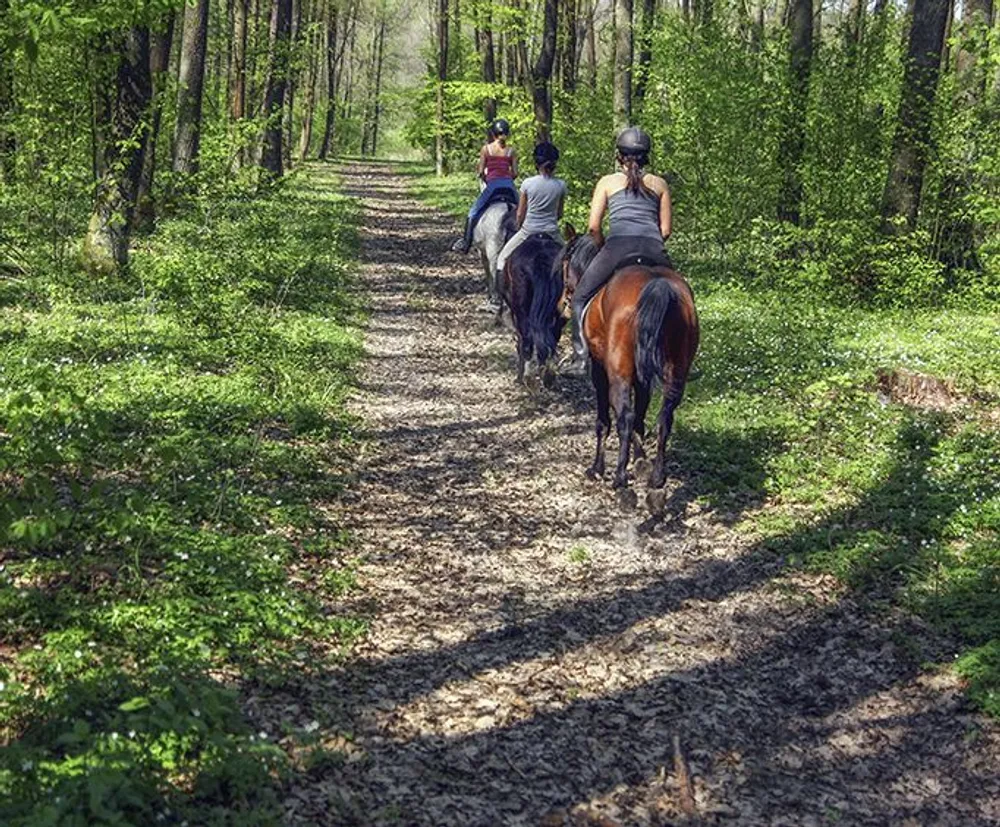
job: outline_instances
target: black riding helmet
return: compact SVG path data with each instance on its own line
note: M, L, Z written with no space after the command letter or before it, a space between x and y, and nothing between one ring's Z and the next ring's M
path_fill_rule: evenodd
M547 163L556 163L560 156L558 148L550 142L541 142L536 145L534 149L534 160L536 165L541 165Z
M645 155L649 153L651 148L651 140L649 135L639 128L632 126L621 131L618 136L616 144L618 150L623 156Z
M500 135L509 136L511 132L511 128L509 122L503 118L499 118L492 123L491 130L494 135Z

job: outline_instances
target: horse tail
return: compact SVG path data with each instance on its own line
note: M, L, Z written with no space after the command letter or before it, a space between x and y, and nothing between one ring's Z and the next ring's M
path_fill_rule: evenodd
M667 315L677 298L674 288L666 278L654 277L642 289L637 306L637 333L635 349L636 378L644 387L649 388L654 379L661 379L663 375L665 354L662 344L663 330Z
M531 275L532 291L531 302L528 314L528 326L539 364L543 363L555 352L560 325L558 323L558 304L562 296L563 288L561 273L553 272L552 257L544 246L532 263Z

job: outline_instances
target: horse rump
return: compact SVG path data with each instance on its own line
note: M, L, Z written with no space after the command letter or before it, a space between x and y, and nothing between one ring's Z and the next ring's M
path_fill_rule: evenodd
M544 364L554 353L565 321L558 310L563 288L561 274L552 267L561 250L560 245L547 235L541 234L528 238L515 251L508 261L508 299L517 332L523 358L528 359L534 354L539 365Z
M636 380L644 389L649 389L654 380L663 380L665 353L662 344L664 327L668 314L678 298L674 287L666 278L654 277L642 288L637 305L637 330L635 349Z

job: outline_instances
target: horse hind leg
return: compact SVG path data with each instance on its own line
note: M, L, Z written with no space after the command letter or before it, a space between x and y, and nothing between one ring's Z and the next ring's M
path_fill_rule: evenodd
M682 398L684 387L684 382L673 381L665 384L663 402L658 419L657 446L657 453L649 485L655 489L660 489L665 485L666 479L665 451L667 442L672 430L675 410Z
M608 377L603 365L594 358L591 362L591 374L597 398L596 446L594 462L587 472L588 478L599 479L603 476L605 469L605 440L611 426Z
M651 396L650 389L637 382L634 389L635 399L635 408L633 432L633 446L636 460L645 459L646 455L642 442L646 435L646 427L645 422Z
M617 376L611 384L610 401L617 414L617 427L619 438L619 457L613 481L613 488L625 488L628 483L627 468L630 457L631 446L635 417L631 402L631 385Z

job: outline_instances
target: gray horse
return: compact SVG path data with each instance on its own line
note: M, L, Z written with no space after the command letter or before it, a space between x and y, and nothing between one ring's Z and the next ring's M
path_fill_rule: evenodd
M516 230L515 222L516 208L511 204L504 202L496 202L487 207L474 228L472 245L478 249L480 253L488 291L488 299L483 309L497 313L498 319L502 308L502 292L496 267L500 252Z

